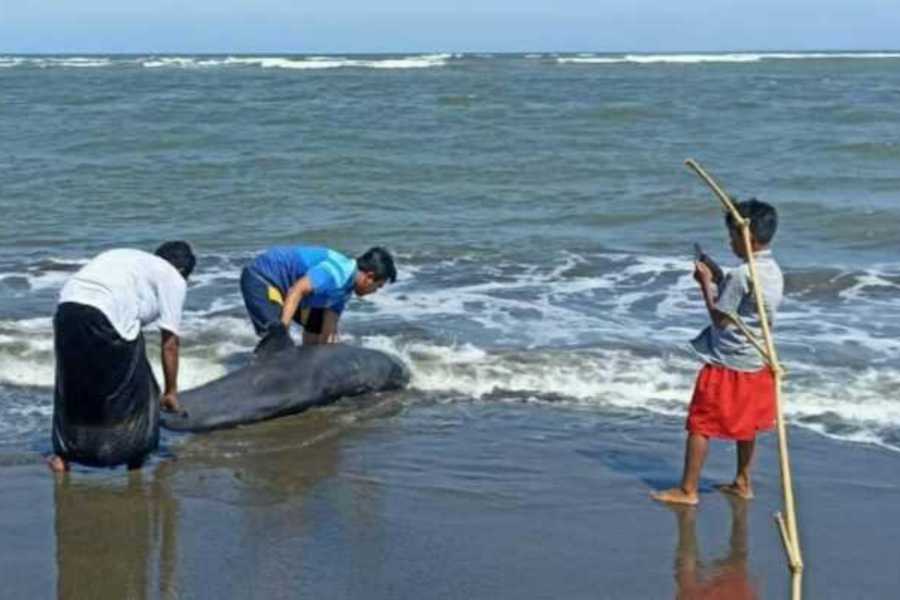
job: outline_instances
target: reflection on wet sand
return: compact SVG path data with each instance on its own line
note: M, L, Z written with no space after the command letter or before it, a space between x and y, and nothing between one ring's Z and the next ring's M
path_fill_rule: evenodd
M173 522L176 516L174 502L153 480L147 481L140 471L127 473L125 481L109 479L80 481L69 476L57 481L54 492L56 509L55 526L57 545L57 598L131 598L140 599L157 596L149 590L155 581L163 585L170 580L174 564L168 555L175 533Z
M670 507L677 520L678 530L678 541L675 560L676 600L755 600L759 598L756 583L750 579L748 568L747 521L747 502L736 498L726 497L731 510L731 522L729 548L724 557L706 563L702 560L696 532L696 521L697 511L696 507L678 506Z
M304 529L310 520L304 500L316 483L336 472L340 459L340 433L347 429L347 415L339 411L322 411L239 429L188 438L174 449L177 458L140 471L68 475L57 482L55 490L58 598L173 598L188 590L205 590L212 597L272 596L297 588L302 572ZM373 502L370 491L355 501Z

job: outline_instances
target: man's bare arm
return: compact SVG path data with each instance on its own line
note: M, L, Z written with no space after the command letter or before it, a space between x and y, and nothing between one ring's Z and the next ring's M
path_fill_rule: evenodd
M302 299L313 292L312 285L308 277L305 276L295 282L288 292L287 296L284 300L283 310L282 311L281 320L285 327L289 327Z
M164 393L161 402L162 407L168 410L174 411L178 410L177 395L177 379L179 363L179 358L180 340L178 335L164 329L161 332L161 358L165 383Z
M721 311L716 308L716 289L713 280L713 273L706 264L700 261L696 261L694 277L699 284L704 301L712 322L716 327L721 328L728 324L731 321L727 314Z

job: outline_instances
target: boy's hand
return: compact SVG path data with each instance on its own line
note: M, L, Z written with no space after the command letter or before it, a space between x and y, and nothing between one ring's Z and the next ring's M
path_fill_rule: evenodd
M705 288L709 288L713 282L713 276L712 272L706 264L700 261L695 261L694 264L695 269L694 272L694 279Z

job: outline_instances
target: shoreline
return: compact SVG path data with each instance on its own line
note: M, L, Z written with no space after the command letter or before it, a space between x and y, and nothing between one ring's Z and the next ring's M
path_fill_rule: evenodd
M772 514L781 504L774 435L762 437L755 476L756 498L748 504L711 491L711 484L731 475L733 452L722 442L711 448L698 509L672 508L649 500L650 489L676 481L682 440L678 419L584 414L531 405L424 405L353 420L352 413L323 411L217 435L192 437L173 449L175 460L163 460L142 472L76 471L56 481L41 464L3 467L5 490L0 500L0 537L6 550L1 573L17 597L133 596L292 597L304 593L347 598L454 597L663 597L726 588L731 597L788 598L789 574ZM791 436L800 532L806 564L803 585L806 598L888 597L898 584L891 523L900 518L900 485L891 481L900 460L890 451L838 442L792 428ZM511 418L523 437L501 436ZM575 435L556 434L575 427Z

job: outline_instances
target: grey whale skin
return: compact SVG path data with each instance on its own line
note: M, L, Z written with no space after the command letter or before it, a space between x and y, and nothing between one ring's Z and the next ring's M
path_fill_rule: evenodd
M409 372L399 360L380 351L341 344L329 344L285 348L270 354L255 357L252 363L221 378L179 395L179 400L183 413L163 413L160 424L167 429L177 431L207 431L256 422L303 411L310 407L328 404L342 397L403 388L409 381Z

